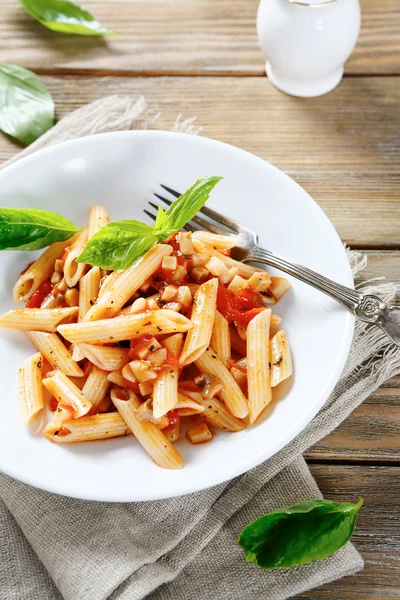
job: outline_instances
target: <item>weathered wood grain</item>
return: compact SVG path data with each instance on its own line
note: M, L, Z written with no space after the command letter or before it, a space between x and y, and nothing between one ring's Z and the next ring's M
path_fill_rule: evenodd
M361 495L364 499L364 505L360 511L355 531L352 540L365 561L365 569L358 573L297 596L295 600L394 600L399 598L400 582L400 468L383 467L321 465L311 465L311 470L324 496L335 501L354 501Z
M182 73L225 73L264 75L264 60L258 45L256 33L256 17L258 0L149 0L85 0L84 5L106 26L117 33L103 39L56 34L46 29L34 21L15 0L4 0L1 4L0 35L0 62L11 62L46 72L57 69L124 72L128 74L156 72L165 74ZM392 74L400 72L400 8L398 0L361 0L363 17L360 40L346 67L346 73L381 73Z
M400 201L399 189L400 179L399 165L400 157L400 87L397 78L348 78L333 92L323 97L306 100L287 96L277 91L266 79L256 78L185 77L153 78L130 78L114 77L96 78L66 76L64 77L43 77L55 99L58 119L87 102L111 94L145 95L153 113L162 112L155 126L170 129L179 113L186 117L197 116L197 123L203 126L202 134L239 146L264 158L288 173L309 192L325 211L336 227L343 240L350 244L366 247L387 247L399 245ZM4 160L13 154L18 148L2 135L0 141L0 160Z
M344 462L359 462L400 463L400 405L399 401L400 389L383 387L372 394L370 398L357 408L353 412L338 428L311 448L306 454L306 458L315 462L321 460L325 461L332 460Z

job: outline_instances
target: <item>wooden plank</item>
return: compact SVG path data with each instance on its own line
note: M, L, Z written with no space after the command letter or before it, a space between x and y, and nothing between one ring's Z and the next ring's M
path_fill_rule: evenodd
M381 388L370 396L368 400L354 410L352 414L334 431L311 448L306 454L306 458L313 461L332 460L346 462L359 462L400 463L400 406L399 402L400 388Z
M295 600L334 600L394 600L399 598L400 582L400 494L400 468L388 467L371 467L361 466L311 465L311 470L324 496L333 501L354 501L361 495L364 499L364 505L360 511L355 531L352 540L365 561L364 570L359 573L325 585L319 588L297 596Z
M400 175L398 167L400 159L400 138L398 134L398 125L400 121L400 88L397 78L348 78L332 93L320 98L304 100L287 96L274 89L265 78L204 78L200 77L140 78L129 79L120 77L94 78L68 76L43 78L54 97L59 118L85 103L110 94L145 95L153 113L160 111L161 115L156 124L158 128L170 129L179 113L186 117L197 116L197 122L204 126L202 134L239 146L268 160L289 174L312 195L325 211L336 227L343 240L353 245L390 247L399 245L400 200L399 193ZM0 161L10 157L17 149L13 143L1 135L0 144Z
M47 71L57 69L122 72L129 73L225 73L264 75L264 60L258 45L256 33L256 17L258 0L155 0L85 0L84 5L106 26L117 33L104 39L57 34L46 29L32 19L15 0L3 0L0 24L0 62L12 62L37 70ZM361 0L363 17L360 40L353 55L346 66L346 73L381 73L392 74L400 72L400 8L398 0Z

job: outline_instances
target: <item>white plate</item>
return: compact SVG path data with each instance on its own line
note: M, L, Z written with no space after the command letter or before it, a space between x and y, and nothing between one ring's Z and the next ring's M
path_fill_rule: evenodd
M17 371L21 363L33 351L30 342L18 331L2 330L0 338L0 361L2 366L0 408L0 469L9 475L45 490L79 498L106 501L138 501L165 498L197 491L238 476L272 456L300 433L326 401L340 375L349 351L353 330L353 317L341 306L305 284L293 280L293 289L277 307L276 312L282 316L293 353L295 376L284 397L273 404L266 419L258 425L236 434L219 433L210 444L192 446L184 440L177 444L186 466L180 471L168 471L157 467L133 438L66 445L51 444L38 433L38 421L28 428L22 424L17 398ZM237 148L209 139L174 133L154 131L103 134L79 139L44 150L13 165L0 173L0 206L40 208L60 213L79 225L86 223L88 207L94 203L105 204L113 219L136 218L144 220L143 208L161 183L183 191L201 176L222 175L224 179L213 192L209 205L258 232L263 246L316 270L341 283L352 286L352 276L342 244L329 220L307 193L281 171L262 160ZM0 279L0 313L13 308L12 289L19 273L33 258L32 252L5 252L1 254Z

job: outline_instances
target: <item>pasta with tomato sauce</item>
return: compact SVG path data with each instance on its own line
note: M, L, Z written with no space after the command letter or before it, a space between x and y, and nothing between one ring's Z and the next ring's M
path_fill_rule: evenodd
M154 246L134 265L123 271L110 271L75 262L87 239L109 221L106 209L96 206L91 208L88 228L68 242L54 244L22 273L14 289L15 298L26 303L25 307L11 311L0 317L0 326L24 330L35 346L35 354L20 368L19 395L25 422L47 409L50 418L42 433L48 440L58 443L81 442L130 435L137 440L159 466L174 469L182 467L182 459L174 444L186 432L187 439L194 444L210 442L217 431L235 433L255 423L273 397L275 387L292 375L292 361L286 333L280 328L280 317L272 311L290 285L286 279L270 276L265 272L230 258L229 238L213 234L181 232Z

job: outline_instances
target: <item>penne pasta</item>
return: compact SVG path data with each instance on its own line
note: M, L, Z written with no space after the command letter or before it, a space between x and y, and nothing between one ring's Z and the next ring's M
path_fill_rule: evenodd
M128 363L129 359L128 354L128 349L116 347L104 346L97 346L83 343L78 345L78 348L83 355L85 357L98 368L105 371L114 371L119 369Z
M197 240L211 246L215 249L224 249L224 250L233 248L236 244L236 237L229 235L224 235L216 234L206 231L197 231L192 234L193 240Z
M178 390L178 401L176 405L174 410L178 412L180 416L191 416L195 414L199 414L205 412L205 407L200 404L197 400L197 396L196 394L196 400L188 397L187 392L183 393ZM201 396L202 394L194 393L197 394Z
M132 381L126 380L122 374L122 370L120 369L115 371L110 372L107 377L110 382L115 384L119 387L130 389L134 391L138 391L138 383L136 380Z
M229 371L212 349L208 348L204 354L195 361L196 366L204 373L212 375L222 384L223 388L221 396L231 414L239 418L244 418L249 412L248 404L244 395L238 384Z
M163 257L172 253L172 248L168 245L164 244L160 244L155 246L138 262L124 272L111 283L106 291L101 296L88 312L85 317L86 322L114 316L153 273L161 264Z
M192 326L191 321L179 313L170 310L162 309L154 311L148 311L139 315L133 314L126 314L110 319L103 319L98 321L77 323L75 324L61 326L58 330L65 338L74 343L90 343L94 344L111 343L128 339L133 339L148 334L158 335L163 334L188 331Z
M83 377L83 371L79 366L72 358L70 353L58 335L54 333L32 331L27 333L28 336L34 344L54 369L58 368L69 377Z
M52 309L30 308L12 310L0 316L0 327L16 329L26 331L34 330L53 333L57 331L57 327L64 323L70 323L76 320L78 313L78 307L73 307L69 308L58 308Z
M268 290L274 297L278 301L292 286L288 279L281 277L271 277L271 284Z
M159 418L166 414L175 407L178 401L178 373L176 369L169 367L164 367L155 381L153 389L153 413L155 418Z
M52 442L63 443L80 442L105 439L114 437L130 435L131 431L118 412L104 413L91 416L85 416L78 419L70 419L63 422L61 427L60 427L51 422L44 428L43 433L46 438Z
M236 327L232 325L230 328L230 334L231 346L232 350L241 356L245 356L246 354L246 341L241 338Z
M293 372L292 365L291 353L286 334L283 330L279 330L270 340L270 352L271 374L271 386L274 387L292 375Z
M99 205L92 205L89 210L88 240L101 229L109 223L109 215L107 210L103 206Z
M78 321L82 321L84 317L96 300L99 294L100 278L100 271L99 267L92 267L81 279L79 283L79 306Z
M42 354L39 352L25 360L18 372L18 384L20 404L24 422L28 424L33 420L44 405L42 383Z
M215 314L210 345L218 355L222 362L226 364L231 357L231 344L229 324L226 318L217 310Z
M169 469L178 469L182 467L183 463L180 455L171 443L157 426L150 421L144 421L142 422L137 419L136 410L140 405L140 401L133 391L116 388L111 391L111 398L120 415L129 427L136 438L143 447L155 462L161 467Z
M204 353L210 343L216 308L216 301L218 285L218 278L213 278L200 286L195 295L191 317L192 327L188 332L179 361L180 365L186 365L193 362Z
M266 406L270 403L272 398L269 363L269 340L271 313L271 309L266 309L259 313L249 322L247 333L247 370L249 413L250 424L254 423Z
M223 403L215 397L207 399L203 398L202 394L198 392L192 392L184 390L179 393L179 403L183 402L185 397L189 397L203 408L202 415L209 424L218 429L224 431L235 432L243 430L246 426L246 424L243 420L236 417L231 414Z
M237 267L240 276L245 278L249 278L256 272L261 270L244 263L235 260L230 257L223 254L217 250L211 245L202 243L198 240L193 239L195 249L197 252L204 253L210 257L213 256L217 256L225 265L228 269L232 267Z
M77 284L83 275L88 265L81 263L77 263L76 260L83 251L88 238L88 229L86 226L78 235L71 247L64 264L64 276L67 284L71 289Z
M27 302L42 283L48 280L53 275L55 261L63 255L66 247L72 243L75 238L62 242L56 242L49 246L36 261L31 264L20 276L13 290L13 295L15 302Z
M74 418L80 417L86 414L90 410L92 406L89 400L84 395L80 389L63 373L58 370L50 373L41 381L45 387L55 398L59 402L67 407L71 407Z
M105 397L109 387L108 373L93 364L91 370L83 387L82 392L87 399L92 403L92 407L96 408L100 406Z

